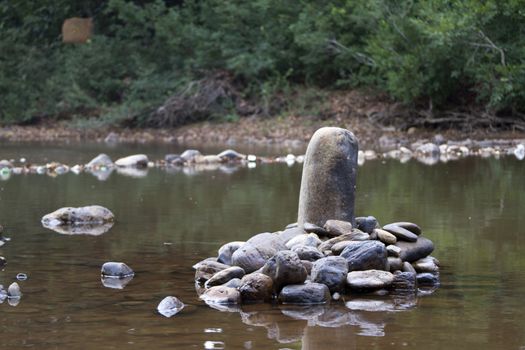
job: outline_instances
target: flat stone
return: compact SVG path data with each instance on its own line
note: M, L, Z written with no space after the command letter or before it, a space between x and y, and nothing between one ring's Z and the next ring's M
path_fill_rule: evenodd
M273 282L272 278L264 274L260 273L250 273L252 274L245 275L242 279L240 285L238 289L239 290L242 302L249 302L268 301L272 298L273 286Z
M318 260L313 263L311 274L311 278L312 282L320 283L325 285L329 288L330 292L340 292L344 291L345 284L348 271L348 264L345 258L338 256L330 256Z
M101 270L101 275L106 277L123 278L135 275L134 274L134 271L126 264L122 262L107 262L102 265Z
M184 161L185 162L193 162L195 158L202 155L200 151L192 149L187 149L189 150L185 150L180 156Z
M416 261L412 263L412 265L418 273L427 272L434 273L439 271L439 267L434 258L429 256L430 257L423 258Z
M396 236L389 232L381 229L375 229L374 232L376 232L377 236L379 240L387 245L391 245L396 243L398 241L397 240Z
M401 252L401 248L395 245L387 245L386 247L388 255L389 256L395 257L399 257L399 256Z
M418 238L418 236L410 231L402 227L398 226L394 224L388 224L383 227L383 230L387 231L394 235L399 240L410 242L416 242Z
M303 228L306 233L314 233L318 235L319 236L327 236L328 234L327 230L322 227L319 226L311 223L306 222L305 224L304 222Z
M321 243L317 248L322 252L332 249L333 245L341 242L348 241L365 241L369 239L369 235L359 230L353 229L352 233L346 234L341 235L327 240Z
M323 228L326 221L331 219L354 222L354 210L358 147L357 138L349 130L333 127L325 127L316 131L309 142L304 160L299 202L298 219L299 226L303 227L306 222L312 223Z
M180 312L184 307L185 305L177 298L173 296L167 296L161 301L157 307L157 311L162 315L169 318Z
M434 249L434 245L432 241L424 237L419 237L416 242L412 242L398 241L395 245L402 249L399 255L403 261L413 262L420 259L425 257L431 254Z
M360 230L369 234L371 234L374 230L375 229L379 227L379 225L377 219L373 216L368 216L366 217L356 217L355 222L356 220L356 228L360 229Z
M230 149L228 149L223 151L217 155L222 161L231 162L240 161L245 159L246 155L238 153L237 151Z
M306 304L310 305L315 304L323 304L328 302L332 299L328 288L326 285L318 283L309 283L305 284L288 285L284 287L281 291L279 295L279 301L285 304Z
M403 266L403 261L398 257L388 257L387 260L388 258L389 271L392 272L399 271L397 270L402 270Z
M334 237L339 236L344 234L348 234L352 232L352 225L350 222L339 220L327 220L324 226L324 227L327 232L329 237Z
M301 260L314 261L318 260L324 256L316 247L299 245L294 245L291 250L297 254Z
M285 244L297 236L304 235L306 234L305 230L302 229L298 227L294 227L290 228L287 228L283 231L279 233L279 236Z
M347 261L349 271L364 270L368 270L372 269L383 270L387 269L387 254L385 246L383 243L376 241L357 241L349 245L341 252L340 256L344 257Z
M417 224L409 222L396 222L390 224L393 225L401 227L419 236L420 235L422 234L422 229Z
M100 224L102 224L114 221L114 214L108 209L98 205L91 205L93 206L77 207L79 208L67 207L61 208L44 216L41 220L42 224L46 227L52 227L64 225Z
M272 278L274 287L276 290L280 290L283 286L293 284L299 284L304 282L307 276L307 272L296 253L288 250L278 252L266 262L262 270L262 273Z
M107 155L102 153L97 156L85 165L87 169L94 169L98 168L105 167L109 168L114 166L114 164L110 157Z
M343 241L335 244L331 247L331 250L334 255L340 255L341 253L347 246L352 244L352 241Z
M200 262L193 267L196 269L195 276L195 280L202 283L208 280L217 273L230 267L229 265L223 264L216 261L210 260L207 260Z
M296 245L307 246L316 247L320 245L322 243L318 236L314 233L310 233L310 234L299 235L289 240L286 244L287 249L290 249Z
M240 267L236 266L231 267L227 268L216 273L208 280L206 281L205 286L207 288L214 286L221 285L229 281L234 278L241 278L245 275L245 271Z
M394 275L390 272L377 270L368 270L364 271L352 271L348 273L347 278L347 284L350 289L357 290L380 289L389 287L392 283L394 279Z
M240 293L237 289L221 286L215 286L208 289L202 294L200 295L200 299L204 301L209 304L240 304L241 300Z
M149 160L147 156L143 154L135 154L137 155L133 155L121 158L116 161L115 160L115 165L119 167L129 167L146 168L148 165Z
M217 261L218 261L225 264L230 265L232 264L232 256L235 251L242 246L245 242L239 241L233 241L235 242L230 242L225 244L219 248Z

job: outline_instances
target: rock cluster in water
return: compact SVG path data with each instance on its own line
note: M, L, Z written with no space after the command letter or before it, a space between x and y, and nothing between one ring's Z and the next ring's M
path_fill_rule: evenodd
M248 303L276 300L284 304L321 304L340 298L342 294L377 292L416 293L419 284L439 285L439 262L430 255L434 249L433 242L422 236L422 230L418 225L410 222L396 222L381 226L375 217L371 216L354 218L355 185L357 168L358 145L355 136L348 130L333 127L320 129L314 134L306 152L300 192L298 222L287 226L283 231L260 233L243 242L230 242L219 248L217 256L202 261L194 265L197 290L202 300L211 305Z

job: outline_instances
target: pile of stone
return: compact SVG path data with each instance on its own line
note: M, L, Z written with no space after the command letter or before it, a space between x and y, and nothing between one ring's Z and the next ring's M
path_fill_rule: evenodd
M430 255L434 249L433 242L422 236L422 230L417 224L406 222L397 222L381 226L373 216L355 218L354 210L358 149L357 139L350 131L338 128L322 128L313 135L305 156L299 201L298 222L287 226L283 231L257 234L245 242L230 242L219 248L217 257L208 258L194 265L197 290L202 300L209 304L236 304L276 300L282 303L299 304L320 304L341 298L342 294L375 292L417 293L419 285L439 285L439 262Z

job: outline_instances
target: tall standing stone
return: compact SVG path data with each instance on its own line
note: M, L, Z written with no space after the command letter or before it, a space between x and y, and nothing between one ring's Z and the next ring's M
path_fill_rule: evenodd
M298 224L301 228L307 222L323 227L326 221L332 219L355 223L354 210L356 179L357 168L358 142L353 133L345 129L334 127L325 127L316 131L309 142L304 162L299 202Z

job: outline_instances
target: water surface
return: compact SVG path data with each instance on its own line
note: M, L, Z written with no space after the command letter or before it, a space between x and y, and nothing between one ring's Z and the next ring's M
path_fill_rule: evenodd
M214 255L221 244L234 240L244 240L259 232L279 230L296 219L301 169L300 165L271 164L257 167L197 172L150 169L146 178L133 178L114 173L104 182L89 174L68 174L56 177L41 175L18 175L0 183L0 221L11 240L0 249L8 264L0 273L0 283L7 287L20 271L29 275L28 280L19 282L24 294L18 305L0 304L0 348L34 347L39 349L74 348L120 349L125 348L185 349L190 348L265 349L344 349L373 348L478 349L482 348L525 349L525 236L524 163L510 157L498 160L473 158L429 167L414 161L404 164L393 161L372 161L359 168L356 211L358 215L375 215L383 225L392 221L407 220L417 222L438 247L433 255L441 261L441 287L432 294L400 302L386 298L376 298L387 311L350 310L343 302L326 307L297 308L274 305L243 306L240 310L217 311L197 300L191 266L203 258ZM115 157L140 152L160 159L165 153L181 151L175 147L120 146L111 148L102 145L34 146L9 145L0 149L0 158L26 157L31 161L57 160L70 164L86 162L101 151ZM64 235L43 228L40 223L42 215L64 206L79 206L99 203L115 212L117 222L110 231L100 236ZM107 261L124 261L136 271L136 277L122 290L105 288L100 281L100 266ZM169 320L154 312L157 305L166 295L176 295L188 305L182 312ZM355 296L345 300L361 299Z

